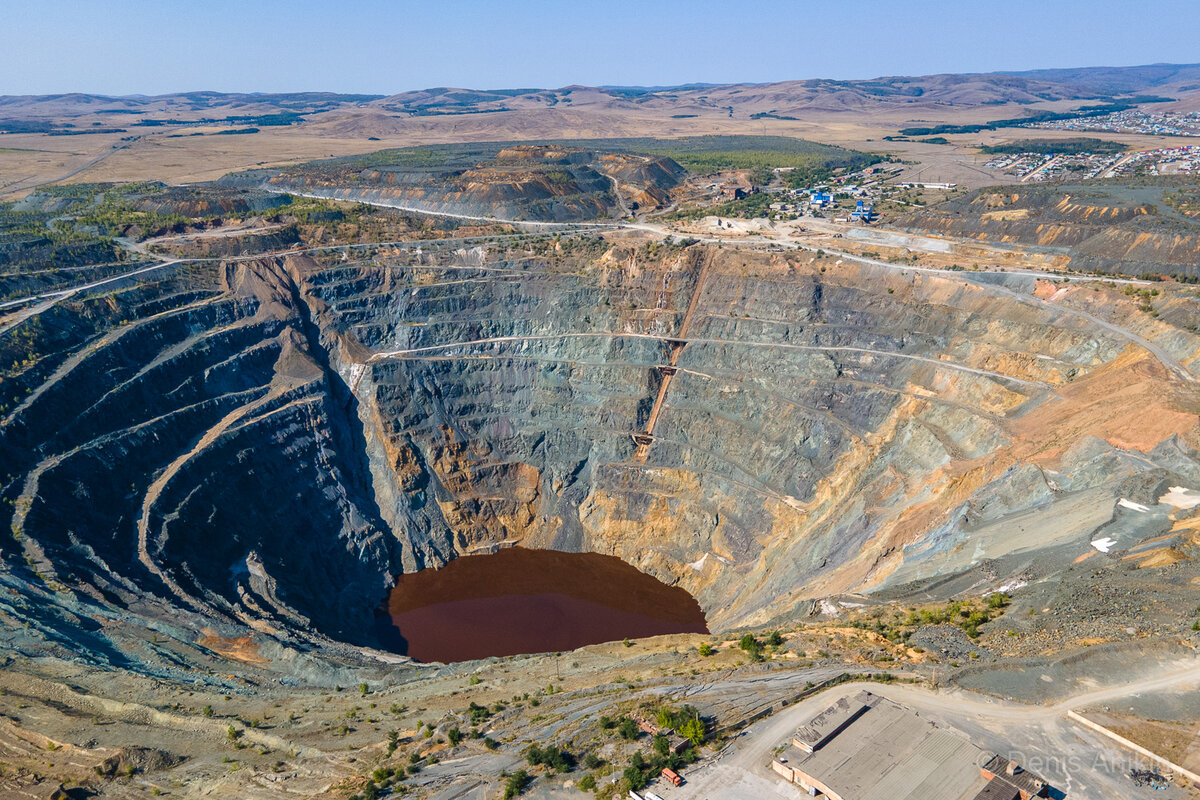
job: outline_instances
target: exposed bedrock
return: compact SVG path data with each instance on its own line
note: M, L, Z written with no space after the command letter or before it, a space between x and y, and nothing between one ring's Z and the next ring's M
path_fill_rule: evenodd
M428 250L384 253L362 263L292 257L165 271L155 281L51 310L61 322L40 358L7 379L0 456L13 534L2 547L26 560L4 577L55 586L64 609L125 608L139 615L251 626L295 644L319 635L354 644L372 644L371 617L394 575L510 544L612 554L697 596L715 629L760 622L807 607L810 598L929 580L995 561L997 578L1105 534L1121 541L1162 533L1190 510L1153 511L1170 485L1198 487L1196 395L1187 368L1200 340L1161 319L1130 325L1136 302L1104 287L1076 287L1051 301L1010 288L815 258L700 247L635 247L580 239L548 253ZM53 628L49 612L16 603L3 610ZM1121 498L1153 509L1131 522Z

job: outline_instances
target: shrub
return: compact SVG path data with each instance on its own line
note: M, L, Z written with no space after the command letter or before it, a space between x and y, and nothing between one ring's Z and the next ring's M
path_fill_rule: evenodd
M472 701L469 706L469 711L471 722L476 725L485 721L491 716L491 712L487 708Z
M505 786L504 799L508 800L523 793L530 783L531 779L527 772L523 770L519 770L508 777Z
M526 752L527 762L532 766L547 766L562 774L574 770L576 760L573 754L566 750L553 745L542 747L535 744L529 747Z
M744 651L753 658L757 660L761 657L762 644L751 634L747 633L740 638L738 647Z
M618 730L621 737L626 740L634 740L638 738L640 734L640 730L635 722L630 717L623 717L618 726Z

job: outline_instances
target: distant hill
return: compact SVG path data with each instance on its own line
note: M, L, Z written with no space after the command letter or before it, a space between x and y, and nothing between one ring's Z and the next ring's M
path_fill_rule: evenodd
M805 79L756 84L692 84L670 87L625 86L489 89L438 87L402 92L388 96L315 92L281 93L229 93L198 91L163 95L110 97L91 94L67 94L32 96L0 96L0 116L21 119L97 114L163 114L188 119L220 110L256 114L283 111L316 114L363 106L404 117L465 115L542 110L643 110L649 112L758 114L787 119L818 113L868 111L892 108L917 110L1081 100L1113 99L1150 93L1175 97L1200 90L1200 64L1157 64L1125 67L1097 67L1006 72L882 77L866 80Z
M1036 103L1069 100L1109 99L1154 92L1192 91L1184 85L1200 81L1200 65L1152 65L1133 67L1106 67L1010 72L883 77L867 80L844 81L829 79L796 80L759 84L693 85L674 87L600 87L568 86L557 89L477 90L444 88L405 92L374 101L374 106L415 115L438 113L482 113L564 105L576 107L601 103L633 108L685 110L722 108L783 116L817 112L855 111L881 107L922 108Z

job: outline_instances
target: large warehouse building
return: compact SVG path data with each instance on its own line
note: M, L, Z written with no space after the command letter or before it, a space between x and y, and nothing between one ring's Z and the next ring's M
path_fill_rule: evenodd
M1045 781L1003 757L982 750L960 735L938 727L910 709L868 691L837 701L796 732L792 744L772 764L775 771L813 796L837 800L1024 800L1045 795L1048 787Z

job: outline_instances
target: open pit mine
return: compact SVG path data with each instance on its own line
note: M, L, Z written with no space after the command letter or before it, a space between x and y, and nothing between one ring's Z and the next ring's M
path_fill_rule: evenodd
M0 796L47 800L96 793L125 800L150 792L187 797L491 798L522 773L546 799L594 787L605 800L653 777L680 799L756 796L771 773L796 783L825 773L770 759L808 713L879 686L943 726L966 730L989 759L1029 734L1036 788L1072 786L1070 767L1036 761L1037 752L1083 757L1066 706L1153 743L1112 685L1174 692L1194 676L1200 570L1200 293L1193 287L1195 241L1170 239L1195 213L1173 182L1104 189L983 189L928 208L907 203L890 232L813 217L768 218L763 196L698 178L669 157L592 146L494 144L399 150L229 175L214 184L90 184L43 188L0 208L0 507L11 531L0 542ZM1178 743L1200 711L1184 699L1137 706ZM787 152L841 170L881 170L864 154L800 143ZM696 138L680 156L714 158L737 137ZM957 765L967 784L980 779L971 759ZM1095 779L1120 787L1124 772Z
M611 555L696 598L712 630L757 626L810 613L818 598L953 583L965 590L1061 571L1096 539L1127 544L1174 532L1173 511L1194 507L1199 478L1194 360L1200 337L1158 319L1138 319L1135 301L1111 286L1046 283L1014 274L972 279L819 255L575 236L540 240L514 235L471 246L426 244L376 248L364 258L343 249L172 265L85 300L58 304L23 322L44 335L45 357L5 382L0 454L12 533L3 546L21 561L2 572L9 646L177 674L184 665L124 640L129 619L160 627L187 641L189 629L260 635L282 654L322 652L349 657L387 648L373 622L397 576L511 546Z

